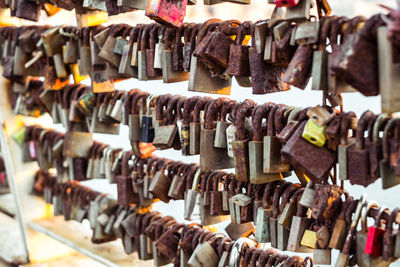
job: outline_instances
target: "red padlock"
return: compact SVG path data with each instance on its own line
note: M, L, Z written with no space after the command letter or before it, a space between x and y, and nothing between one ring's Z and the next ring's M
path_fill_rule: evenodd
M290 7L288 8L296 6L299 4L300 0L274 0L274 4L278 7Z
M146 10L145 15L158 22L167 26L180 27L182 26L186 11L186 8L188 0L149 0Z
M369 227L368 232L367 239L364 252L367 254L378 257L382 255L383 234L387 231L381 226L382 214L383 216L385 210L389 210L385 207L381 207L379 210L374 226Z

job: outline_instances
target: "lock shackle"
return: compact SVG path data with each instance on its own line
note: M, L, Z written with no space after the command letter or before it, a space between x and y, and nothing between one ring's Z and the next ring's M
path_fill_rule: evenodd
M130 112L132 100L134 96L140 92L142 92L138 89L132 89L128 91L125 103L124 102L124 107L127 115Z
M368 110L364 112L358 122L356 134L356 148L360 149L364 149L365 145L364 133L368 126L369 121L375 116L374 113Z
M160 159L156 157L150 157L152 158L147 158L148 160L147 159L146 170L146 175L151 176L151 173L155 163Z
M277 104L274 104L270 111L268 115L267 124L267 136L275 136L277 132L276 129L276 123L275 119L276 115L276 112L280 109L281 105Z
M326 44L329 33L330 33L333 22L339 18L336 16L331 16L327 17L322 17L320 22L321 24L319 30L319 40L318 42L319 50L325 50L326 48Z
M279 208L279 212L282 213L284 209L284 208L289 201L290 203L290 200L293 195L297 190L301 189L301 185L299 184L292 184L282 193L281 198L281 202Z
M273 248L269 248L265 250L264 250L262 254L260 256L258 260L257 267L264 267L267 263L267 262L270 257L271 256L278 253L279 252L275 249Z
M204 22L199 28L197 32L194 36L196 37L197 34L196 45L200 43L207 34L207 33L212 31L216 29L216 28L222 21L223 20L213 18L215 19L210 19ZM193 38L193 34L192 32L192 36Z
M171 94L165 94L167 95L162 95L158 97L156 104L156 117L157 121L162 122L163 122L164 118L164 108L167 108L168 103L172 96Z
M253 109L258 105L252 100L246 99L241 105L239 109L236 114L235 122L234 123L237 129L237 140L239 141L243 141L247 139L248 137L246 131L245 125L245 121L246 117L250 117L253 111Z
M254 200L257 201L262 201L263 195L266 185L264 184L255 184L254 186L253 184L252 193L253 197L254 195Z
M196 24L192 22L193 23L185 23L184 25L183 34L184 38L184 42L185 44L190 42L191 38L191 35L193 30L196 25Z
M145 234L145 230L150 224L155 216L160 215L160 213L156 211L153 211L146 213L143 218L142 226L138 232L140 232L140 234Z
M166 230L167 232L167 227L171 226L171 225L176 223L175 219L174 218L170 216L165 216L167 217L163 217L161 220L160 219L156 225L155 230L155 235L154 233L155 239L156 242Z
M347 145L348 143L348 131L350 128L351 124L351 120L352 118L356 118L356 114L353 112L346 112L348 113L343 113L340 129L340 144Z
M149 93L141 91L137 93L132 97L130 109L128 110L128 114L136 115L139 114L138 106L140 101L144 107L145 105L146 107L146 101L149 96Z
M366 138L364 139L370 142L374 141L373 140L373 129L376 121L378 117L379 116L374 114L374 116L369 120L367 128L367 133L368 133Z
M275 260L274 265L275 266L276 266L281 263L284 262L286 262L289 258L289 256L284 254L279 254L278 258ZM300 257L299 258L300 260Z
M196 24L192 30L191 33L189 42L186 42L185 40L185 45L189 45L189 46L194 48L195 47L197 42L196 40L200 29L202 25L202 24L198 23L200 24ZM193 50L192 48L191 50Z
M274 191L277 187L286 183L284 180L279 180L275 181L268 183L264 190L262 198L262 207L265 209L269 208L272 204L272 198Z
M215 233L214 233L208 230L205 231L201 234L199 238L200 244L201 244L208 241L217 234Z
M218 239L217 247L215 248L217 252L218 258L221 258L223 253L225 250L225 246L227 243L231 243L231 239L229 237L225 236L221 237L223 238Z
M215 129L214 128L214 121L217 120L220 115L222 107L229 99L225 97L221 97L212 101L205 112L204 127L204 129L211 130Z
M115 104L117 100L122 98L125 94L125 91L120 90L116 90L109 103L109 104L114 105L115 105Z
M109 147L109 145L105 144L101 144L98 148L96 152L96 159L101 159L101 157L105 148Z
M289 202L293 205L297 205L301 198L303 193L304 193L305 188L301 187L297 189L291 197Z
M206 230L202 228L198 229L196 233L194 235L191 243L192 247L192 251L194 251L197 245L200 243L199 240L200 237Z
M360 202L358 201L360 200L352 200L347 207L346 211L345 212L345 219L346 223L351 224L353 220L352 217L353 213L355 213L358 206ZM353 215L356 216L356 214Z
M275 262L280 256L280 254L278 253L277 253L270 255L270 256L267 261L266 264L266 266L275 266Z
M177 174L181 167L185 166L185 163L184 163L180 161L178 162L173 162L167 166L167 170L168 174L167 177L171 180L172 180L174 175Z
M218 172L217 170L209 170L205 172L200 176L200 190L203 192L207 191L206 190L207 180L208 182L209 177L210 177Z
M161 28L159 25L160 24L156 24L151 28L150 32L149 41L149 49L154 50L155 48L155 44L157 43L158 39L159 32Z
M132 30L135 28L129 25L125 25L125 27L121 34L121 37L125 39L130 36L131 30Z
M389 139L394 137L393 131L395 126L396 126L396 128L399 123L399 118L391 118L387 124L385 125L384 130L383 138L382 142L383 152L383 160L388 161L390 160L390 144L389 141L391 140Z
M263 249L259 248L258 247L254 253L253 253L251 258L250 261L251 266L256 266L256 264L258 261L258 260L264 251Z
M332 49L334 52L339 46L339 35L341 35L341 29L343 25L349 21L349 18L343 16L335 19L334 20L330 28L329 34L329 38ZM343 44L343 39L342 42Z
M381 206L383 207L380 207L377 215L375 219L375 223L374 226L378 228L379 227L381 227L382 219L383 221L383 216L386 215L386 211L388 211L390 215L390 209L385 206Z
M183 120L183 112L185 103L188 99L187 97L183 96L181 96L178 101L176 105L176 111L175 109L176 115L178 120Z
M68 85L63 88L63 99L61 104L62 104L63 109L69 109L69 107L68 103L72 96L74 92L75 86L73 85Z
M182 96L180 95L173 95L171 99L168 102L166 110L167 116L166 125L171 125L176 124L177 116L177 112L176 110L178 101L179 101Z
M248 266L250 264L250 260L255 252L256 252L257 248L255 247L250 247L245 250L244 255L242 255L242 259L241 263L245 266Z
M390 215L385 228L386 230L390 235L393 231L393 224L396 220L397 215L400 211L400 208L396 207L391 213L389 213Z
M363 16L357 16L353 18L352 18L346 23L342 26L342 31L344 28L343 37L343 41L345 41L348 37L350 35L356 32L359 28L359 24L363 25L363 24L367 19Z
M100 144L96 141L94 141L92 147L90 149L89 157L90 159L94 159L97 151L97 149Z
M341 210L339 214L339 218L344 219L345 219L346 213L350 206L354 201L354 198L351 196L345 191L344 193L345 195L345 201L342 202ZM350 220L347 222L350 223Z
M371 208L379 208L379 204L378 203L374 201L369 201L366 206L362 210L361 216L361 220L362 232L366 233L368 232L367 217L368 214Z
M238 31L237 29L237 34L235 40L235 44L238 45L242 45L244 40L246 36L247 35L251 34L251 30L253 25L253 22L249 21L244 21L244 22L240 24Z
M183 112L183 125L189 125L192 112L193 111L195 106L200 99L202 99L202 97L198 96L188 98L184 103Z
M264 133L262 125L262 119L267 118L273 103L269 102L267 103L262 104L264 105L259 105L255 108L254 109L251 118L252 116L253 136L253 141L262 141L263 139Z
M223 106L222 107L221 112L220 121L225 122L227 121L227 117L228 113L230 117L230 114L237 103L237 101L235 100L230 100L226 102L225 102Z
M286 125L286 121L284 117L285 112L287 109L289 107L283 104L278 104L279 108L276 110L274 118L274 123L275 131L278 135Z
M134 42L137 42L138 37L140 30L140 29L142 26L142 24L140 24L136 25L137 26L131 28L129 33L129 37L128 44L130 46L132 46Z
M121 162L122 171L121 176L126 177L130 177L129 168L129 161L131 158L133 154L131 151L124 151L122 157L122 164Z
M384 113L383 113L379 115L378 116L373 126L373 140L372 140L376 145L380 141L379 132L384 130L385 126L391 118L392 118L390 114Z
M204 97L200 99L199 99L194 106L193 111L193 118L192 122L195 123L200 123L200 111L206 109L206 105L213 100L209 97Z
M278 187L275 191L273 197L272 204L272 208L273 218L278 218L280 209L279 210L280 199L284 192L288 187L292 185L292 183L291 182L287 182L279 186Z
M142 30L141 28L140 45L140 50L141 52L145 52L149 47L149 45L150 33L153 28L156 25L153 23L151 24L147 24Z
M188 190L192 188L192 184L193 184L194 177L199 169L199 166L197 165L193 165L195 166L190 167L188 172L186 176L185 175L186 185L185 187L187 191Z
M227 173L225 172L219 171L216 175L212 177L211 182L213 183L207 183L206 190L207 191L212 191L217 192L219 188L219 185L222 179L222 178L227 176Z

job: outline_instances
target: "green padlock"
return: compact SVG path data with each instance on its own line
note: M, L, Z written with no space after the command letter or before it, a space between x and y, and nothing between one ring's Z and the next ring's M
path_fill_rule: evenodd
M305 139L311 143L319 147L325 146L324 145L326 141L325 131L326 129L326 125L322 126L318 125L313 119L309 119L305 126L302 136Z

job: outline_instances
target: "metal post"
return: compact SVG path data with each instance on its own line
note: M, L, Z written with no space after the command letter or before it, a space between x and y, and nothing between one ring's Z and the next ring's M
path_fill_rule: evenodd
M1 126L0 133L0 147L4 160L5 167L8 184L10 188L11 193L13 197L16 211L16 219L18 223L20 229L21 237L25 252L26 256L25 258L27 264L29 261L29 255L27 241L27 235L25 223L22 212L20 200L18 190L15 179L15 173L10 151L9 149L7 137L5 131L5 124L2 111L0 108L0 122Z

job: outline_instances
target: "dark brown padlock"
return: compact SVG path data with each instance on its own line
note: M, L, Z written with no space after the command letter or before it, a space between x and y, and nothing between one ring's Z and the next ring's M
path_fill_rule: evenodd
M304 90L307 85L309 80L311 76L312 64L312 60L313 50L311 45L306 44L304 45L300 45L297 49L295 53L286 70L283 81L287 83L296 87Z
M246 35L250 34L252 26L252 22L246 21L241 24L236 37L235 42L230 45L230 51L227 72L229 75L243 77L250 76L249 53L249 45L243 45L243 42L246 36Z
M201 119L202 111L203 111L207 110L208 106L212 101L212 99L208 97L204 97L204 98L199 99L194 106L193 111L193 118L191 122L189 124L189 149L190 155L196 155L200 153L200 145L201 139L200 141L201 127Z
M295 169L299 170L307 175L312 181L318 182L327 178L329 172L334 164L336 160L337 154L325 147L318 147L312 144L306 140L301 136L304 130L305 126L307 122L303 120L299 125L293 134L287 142L282 148L281 152L285 160L287 160ZM319 162L318 166L313 163ZM304 156L306 152L307 157Z
M343 77L344 81L358 90L363 94L367 96L379 95L377 44L377 28L385 24L380 16L375 15L366 21L362 28L354 33L347 36L340 48L340 50L334 51L333 56L334 61L330 69L338 76ZM356 28L360 20L356 18L354 19L355 23L348 28ZM365 68L365 66L374 66L370 68Z
M366 131L370 120L374 118L374 114L370 111L365 111L358 122L356 136L356 142L355 146L348 148L347 153L348 174L351 184L357 184L361 185L366 186L375 181L375 178L371 178L370 172L369 153L365 146L364 132Z
M235 122L234 122L237 129L237 138L232 143L232 147L234 155L235 165L236 179L243 181L249 181L249 158L248 151L249 151L248 144L250 138L251 140L251 132L249 137L246 128L246 118L251 116L253 110L256 106L256 102L249 100L245 100L236 114Z
M122 162L122 171L121 175L117 176L116 178L118 194L118 204L122 206L128 207L130 204L135 203L139 203L139 200L138 195L134 194L133 191L132 180L129 171L128 161L129 161L132 155L132 152L125 152L123 153Z
M252 47L249 48L250 65L250 69L252 85L252 89L253 94L265 94L274 92L285 91L291 89L283 81L282 74L284 70L281 66L275 66L264 61L264 55L263 51L258 52L256 48L255 49L256 44L255 31L252 31Z

